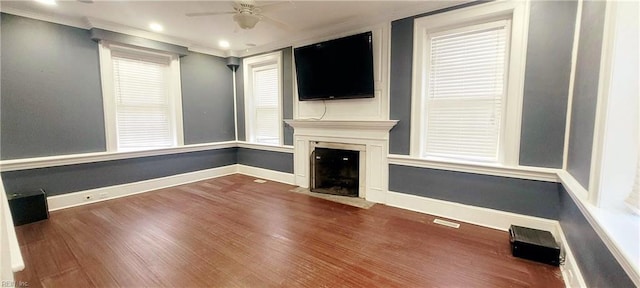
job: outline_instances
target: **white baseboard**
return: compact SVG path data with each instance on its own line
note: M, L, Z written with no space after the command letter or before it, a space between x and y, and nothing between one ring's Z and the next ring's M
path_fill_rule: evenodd
M49 211L53 211L107 200L136 194L203 180L238 173L293 185L294 183L294 174L236 164L226 166L158 178L136 182L81 191L59 195L47 197ZM91 200L86 198L91 196Z
M238 164L237 167L237 171L238 173L255 177L269 180L288 184L295 185L295 178L294 174L290 173L281 172L267 169L249 166Z
M558 239L565 254L565 264L561 269L566 287L586 287L584 280L571 251L558 221L496 210L423 197L401 193L389 191L387 197L387 205L455 220L472 224L504 231L507 231L512 224L520 226L550 231L558 242Z
M236 173L237 171L237 164L186 173L136 182L87 190L59 195L47 197L49 211L53 211L102 201L142 193L173 186L189 183ZM93 199L86 200L89 195Z
M561 265L561 269L566 288L567 287L587 287L583 277L579 268L564 234L561 227L558 222L556 229L558 235L560 242L561 248L564 253L565 260L564 261L564 265Z
M558 221L496 210L429 198L407 194L389 191L387 198L387 205L414 211L433 215L443 217L481 226L500 230L507 231L512 224L515 225L550 231L557 239L556 230Z

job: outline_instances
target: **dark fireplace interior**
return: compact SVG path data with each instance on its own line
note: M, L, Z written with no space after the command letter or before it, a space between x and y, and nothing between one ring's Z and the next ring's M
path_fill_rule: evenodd
M339 195L343 196L358 197L359 179L359 151L337 149L325 148L315 148L311 158L312 176L311 191L321 193Z

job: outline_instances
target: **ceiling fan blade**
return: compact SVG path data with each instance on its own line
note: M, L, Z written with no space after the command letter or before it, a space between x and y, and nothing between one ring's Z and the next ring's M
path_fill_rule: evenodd
M234 14L237 12L228 11L230 12L200 12L186 13L185 15L189 17L207 16L222 15L230 14Z
M256 5L255 7L260 9L261 12L270 12L280 10L286 8L294 7L294 2L292 1L276 1L274 2L268 3L261 5Z
M280 21L274 19L265 15L261 15L263 21L273 25L283 30L289 31L293 30L291 26L287 24Z

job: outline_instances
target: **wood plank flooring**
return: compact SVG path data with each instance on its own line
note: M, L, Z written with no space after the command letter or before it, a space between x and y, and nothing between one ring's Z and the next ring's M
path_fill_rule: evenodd
M252 177L238 174L53 212L48 220L17 227L17 234L26 266L25 270L15 274L16 281L27 281L31 287L564 287L559 268L511 257L507 233L463 223L459 229L433 224L432 216L377 204L368 210L340 204L288 191L295 187L275 182L254 183Z

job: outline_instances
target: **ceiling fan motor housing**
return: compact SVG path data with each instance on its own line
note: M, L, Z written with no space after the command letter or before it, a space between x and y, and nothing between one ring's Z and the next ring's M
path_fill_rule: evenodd
M256 5L255 1L236 1L234 6L235 10L239 13L257 14L261 11L260 10Z
M244 0L242 1L236 1L234 7L237 13L233 17L234 21L238 24L240 28L245 29L250 29L254 28L257 23L261 20L260 14L259 14L261 10L255 6L255 1L249 0Z

